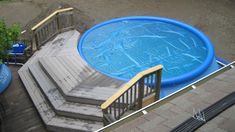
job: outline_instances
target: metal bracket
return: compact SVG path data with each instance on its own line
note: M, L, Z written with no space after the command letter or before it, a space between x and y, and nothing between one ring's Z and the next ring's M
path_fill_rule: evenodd
M142 112L145 116L148 112L146 110L143 110Z
M194 89L198 88L194 85L190 86Z
M234 66L232 65L229 66L232 68L234 68Z

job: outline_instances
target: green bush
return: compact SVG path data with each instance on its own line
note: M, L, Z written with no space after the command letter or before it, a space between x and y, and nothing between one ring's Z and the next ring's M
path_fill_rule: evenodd
M0 20L0 63L2 63L2 61L6 56L7 58L7 50L9 50L14 42L15 42L19 39L20 33L21 30L19 25L18 24L14 24L9 27L8 28L4 20Z

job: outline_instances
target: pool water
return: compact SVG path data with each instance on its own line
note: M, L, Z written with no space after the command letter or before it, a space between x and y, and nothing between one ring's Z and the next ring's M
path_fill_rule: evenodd
M84 59L92 66L99 71L105 74L118 79L128 81L138 73L161 63L164 66L163 71L163 80L169 79L175 77L188 73L196 69L203 64L207 57L208 51L204 41L197 35L190 31L177 25L160 21L146 20L138 20L133 19L129 20L122 20L107 24L97 27L86 35L79 49Z

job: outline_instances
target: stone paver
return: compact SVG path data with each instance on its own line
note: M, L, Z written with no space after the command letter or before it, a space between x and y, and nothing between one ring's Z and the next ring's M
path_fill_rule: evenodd
M123 132L127 131L132 132L144 132L139 128L135 126L139 126L141 124L148 122L146 119L142 118L138 118L135 120L132 121L134 122L129 122L128 125L126 125L120 126L117 130L113 130L116 132L117 131Z
M204 125L198 129L198 132L234 132L235 130L235 124L234 126L235 120L235 106L233 106L229 108L220 114L216 117L212 119L212 120L208 122Z
M156 127L156 126L160 126L158 125L166 120L166 119L160 116L158 116L156 117L150 121L144 123L139 125L138 128L139 128L144 131L154 130Z
M235 125L235 120L231 119L227 119L229 120L226 120L226 122L224 122L218 126L218 127L228 131L233 132L235 131L235 127L234 123Z
M188 92L153 110L148 113L129 122L114 130L117 132L124 130L123 128L127 129L142 131L169 131L177 126L182 123L189 118L193 116L194 113L204 109L208 107L229 94L235 91L235 67L218 76L199 86L199 87ZM220 132L231 131L231 132L235 131L235 106L233 106L223 112L216 117L211 120L197 130L199 132L212 132L216 131Z

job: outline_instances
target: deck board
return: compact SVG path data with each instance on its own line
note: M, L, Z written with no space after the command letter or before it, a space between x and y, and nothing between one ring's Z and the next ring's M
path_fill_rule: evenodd
M46 75L40 67L37 61L36 63L32 64L29 68L34 77L37 81L39 83L40 87L44 93L44 94L48 99L52 106L63 115L67 116L71 116L72 118L77 117L83 118L86 119L92 119L101 121L102 119L102 113L100 109L95 106L77 103L70 102L66 102L66 101L60 93L57 88L53 83ZM73 113L74 114L69 114L69 113ZM92 116L91 117L91 118L88 117Z
M66 82L62 81L63 79L63 77L62 79L60 75L57 74L62 74L59 69L58 71L57 68L52 66L53 65L48 65L44 59L42 57L40 60L40 64L41 63L43 67L48 73L56 83L61 89L64 93L66 93L71 90L71 88ZM52 71L52 69L57 71L56 72L56 73Z
M81 57L77 51L77 43L80 34L74 30L60 34L50 41L32 56L18 72L23 83L44 122L49 130L58 131L80 131L78 130L86 131L95 130L102 127L102 112L99 105L102 103L115 93L125 82L108 77L91 68Z
M47 128L50 130L58 131L68 131L68 130L72 131L77 131L81 130L83 131L87 131L87 126L92 131L96 130L102 126L102 123L93 121L86 121L78 119L73 119L56 115L52 108L50 106L47 102L45 98L37 86L37 85L33 78L30 74L29 71L25 70L26 71L19 72L19 74L21 77L22 81L23 81L26 88L38 111L41 117L45 124L47 124Z
M41 57L39 60L44 69L48 74L60 88L63 95L66 96L68 100L73 101L80 97L85 98L96 100L104 101L117 91L119 87L125 83L125 82L114 79L106 76L96 71L89 66L81 57L77 51L77 40L74 33L67 40L63 40L61 43L58 41L56 39L60 39L65 37L60 36L51 42L53 46L48 46L49 50L46 50L53 52L46 56ZM97 93L102 94L97 96Z

